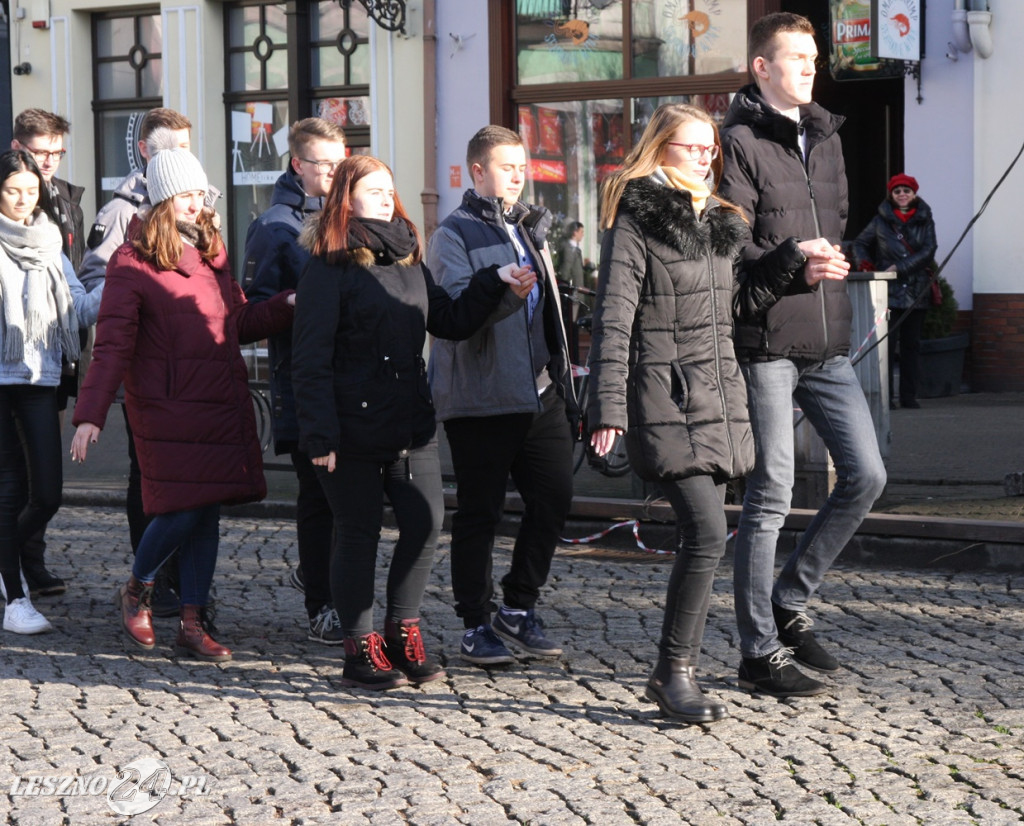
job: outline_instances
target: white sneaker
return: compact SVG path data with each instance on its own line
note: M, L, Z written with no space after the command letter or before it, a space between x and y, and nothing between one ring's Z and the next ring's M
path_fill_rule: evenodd
M4 630L27 635L38 634L53 630L53 626L33 607L28 597L24 597L8 603L5 610L3 626Z

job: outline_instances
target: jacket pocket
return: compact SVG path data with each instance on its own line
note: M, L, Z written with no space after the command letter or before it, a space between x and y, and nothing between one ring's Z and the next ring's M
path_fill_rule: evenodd
M671 362L671 376L670 397L680 411L685 413L687 408L689 397L689 391L686 376L682 365L679 360L675 360Z

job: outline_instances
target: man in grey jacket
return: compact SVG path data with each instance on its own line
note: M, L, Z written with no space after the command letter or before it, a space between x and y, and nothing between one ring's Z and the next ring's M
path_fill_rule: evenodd
M460 647L463 660L483 665L513 662L503 639L532 656L557 657L562 650L547 638L534 610L572 500L572 432L566 413L578 414L569 376L569 362L554 272L545 241L552 217L547 210L520 202L527 169L524 145L516 132L494 125L481 128L468 144L467 165L474 184L459 207L444 220L428 244L427 262L433 276L453 296L459 295L481 268L513 262L534 268L539 280L525 301L509 293L484 327L466 342L436 341L432 352L429 375L438 420L444 423L458 487L457 508L452 525L451 571L456 612L467 628ZM492 557L495 529L502 517L509 474L524 500L524 511L509 570L502 580L503 603L494 619Z

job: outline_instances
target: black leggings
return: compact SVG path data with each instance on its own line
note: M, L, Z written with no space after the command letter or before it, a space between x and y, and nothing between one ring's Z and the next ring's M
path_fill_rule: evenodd
M384 462L339 457L335 470L329 474L324 467L317 466L317 472L335 519L335 540L330 566L331 594L346 637L362 636L374 630L373 619L377 550L381 531L385 493L391 503L399 531L388 573L386 595L386 618L396 620L418 618L422 598L431 569L444 511L438 448L436 440L394 461Z
M662 658L686 660L690 665L697 666L711 596L715 572L725 550L727 527L724 509L725 484L717 484L711 476L702 475L676 481L663 482L661 486L675 513L677 536L676 558L669 580L659 653Z
M60 507L62 484L61 439L55 387L20 384L16 385L0 385L0 572L10 601L25 596L20 579L20 548L27 538L43 528ZM28 502L25 498L23 466L18 453L24 456L24 466L28 471Z

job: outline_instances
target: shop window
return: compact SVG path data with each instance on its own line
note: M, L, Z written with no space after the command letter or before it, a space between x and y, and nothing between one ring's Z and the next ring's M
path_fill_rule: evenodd
M159 8L97 14L92 16L92 46L94 59L93 96L95 143L97 149L96 190L109 196L126 175L143 169L143 161L137 149L139 128L143 117L149 109L162 105L162 28Z

